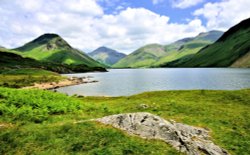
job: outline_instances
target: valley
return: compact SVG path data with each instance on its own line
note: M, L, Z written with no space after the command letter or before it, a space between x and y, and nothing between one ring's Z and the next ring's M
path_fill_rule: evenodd
M15 1L0 1L0 8L1 19L0 28L0 154L7 155L39 154L92 155L185 155L239 155L250 154L250 104L250 18L246 16L248 12L241 14L237 6L243 4L243 1L221 7L221 3L229 3L234 0L217 2L201 1L194 4L188 1L156 1L149 1L145 2L154 11L143 8L135 1L133 6L129 3L117 1L97 1L93 0L79 1L35 1L26 0L22 3ZM234 5L237 10L230 10L231 14L223 14L223 9ZM192 9L204 5L202 9L190 11ZM213 16L222 20L210 21ZM205 15L208 6L210 15ZM241 21L235 19L236 14ZM181 10L174 12L175 8ZM167 17L164 13L169 13Z

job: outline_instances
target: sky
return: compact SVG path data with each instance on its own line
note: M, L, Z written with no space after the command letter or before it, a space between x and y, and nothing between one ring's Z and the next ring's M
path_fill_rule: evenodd
M250 17L250 0L0 0L0 45L9 48L16 48L32 40L45 33L54 33L58 34L66 40L72 46L85 52L90 52L101 46L106 46L121 52L128 54L145 45L153 43L168 44L182 38L195 36L202 32L206 32L212 30L220 30L225 31L232 26L245 19Z

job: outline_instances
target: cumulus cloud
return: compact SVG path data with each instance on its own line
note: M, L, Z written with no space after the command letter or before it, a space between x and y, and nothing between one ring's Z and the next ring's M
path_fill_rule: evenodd
M125 51L129 51L131 49L135 49L146 44L153 43L168 43L180 38L189 36L193 36L197 34L202 31L206 31L202 24L200 20L196 19L191 21L187 24L183 24L169 23L169 17L165 16L161 16L155 13L143 8L138 8L136 9L132 8L128 8L117 15L107 15L103 16L99 25L96 25L96 29L101 30L100 38L110 38L105 40L108 45L109 43L112 47L119 48Z
M208 29L213 29L226 30L230 27L245 19L250 17L250 11L249 7L250 5L250 1L248 0L222 0L224 1L213 3L209 3L205 4L203 8L199 9L194 12L194 15L198 16L202 16L207 19L207 21L206 25Z
M1 36L0 41L0 45L10 48L20 46L44 33L57 33L67 40L72 46L83 50L89 52L100 46L104 45L118 50L127 53L131 52L143 45L151 43L159 43L164 44L169 43L181 38L186 37L194 36L201 32L206 30L199 19L195 19L183 24L175 23L171 23L169 17L160 15L144 8L127 8L122 10L116 14L105 14L102 7L98 3L96 0L73 0L69 1L61 0L38 0L39 5L32 4L33 0L23 0L21 5L19 0L0 0L0 17L1 15L0 29Z
M194 6L203 2L205 0L172 0L172 6L176 8L180 8L183 9L188 8Z

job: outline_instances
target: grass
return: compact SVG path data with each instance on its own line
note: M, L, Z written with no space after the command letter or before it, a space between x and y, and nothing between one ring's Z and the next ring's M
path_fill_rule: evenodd
M49 71L41 69L31 68L25 68L23 69L15 69L2 71L1 74L8 75L49 75L58 76L60 75L54 72Z
M25 69L19 69L5 70L1 71L0 78L0 86L7 87L15 88L19 88L27 86L31 86L35 83L53 82L57 82L65 78L56 73L49 71L41 69L27 68Z
M180 154L164 142L153 140L145 140L135 136L130 136L116 129L93 122L88 122L77 124L72 123L76 120L80 120L92 118L94 117L88 114L92 108L88 103L84 102L80 99L53 92L38 90L19 90L7 88L0 88L1 103L0 114L0 125L5 124L7 128L0 128L0 154L156 154Z
M175 91L151 92L129 97L109 98L101 98L91 97L83 98L84 102L90 102L93 108L91 110L91 114L100 117L107 115L118 113L129 112L146 111L160 116L167 119L171 119L191 125L198 126L210 129L213 140L218 144L226 149L233 154L249 154L250 152L249 146L250 134L250 122L249 120L250 116L249 112L250 108L250 90L232 91L216 91L199 90L195 91ZM147 109L141 109L139 104L146 104L150 107Z
M70 97L62 94L39 90L19 90L7 88L0 88L0 103L1 107L10 108L12 112L1 111L0 124L6 124L6 128L0 128L0 154L158 154L180 154L167 144L161 141L153 140L147 140L134 136L130 136L123 132L113 128L93 122L85 122L77 124L72 123L79 120L87 120L113 114L131 112L139 112L146 111L160 116L166 119L171 119L194 126L198 126L210 129L212 138L215 143L225 148L232 154L250 154L250 134L250 120L249 122L250 114L250 90L226 91L210 91L206 90L184 91L170 91L150 92L127 97ZM37 114L35 112L46 118L35 122ZM139 105L147 104L148 108L144 109ZM24 117L20 114L29 114L29 117Z

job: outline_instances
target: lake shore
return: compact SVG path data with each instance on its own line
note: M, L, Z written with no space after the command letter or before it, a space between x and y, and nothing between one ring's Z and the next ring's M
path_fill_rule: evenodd
M69 78L56 82L37 83L36 83L32 86L28 86L21 88L24 89L32 89L36 88L37 89L48 90L55 89L68 86L77 85L87 83L92 83L99 82L95 80L91 80L92 77L88 77L90 76L86 77L73 77Z

